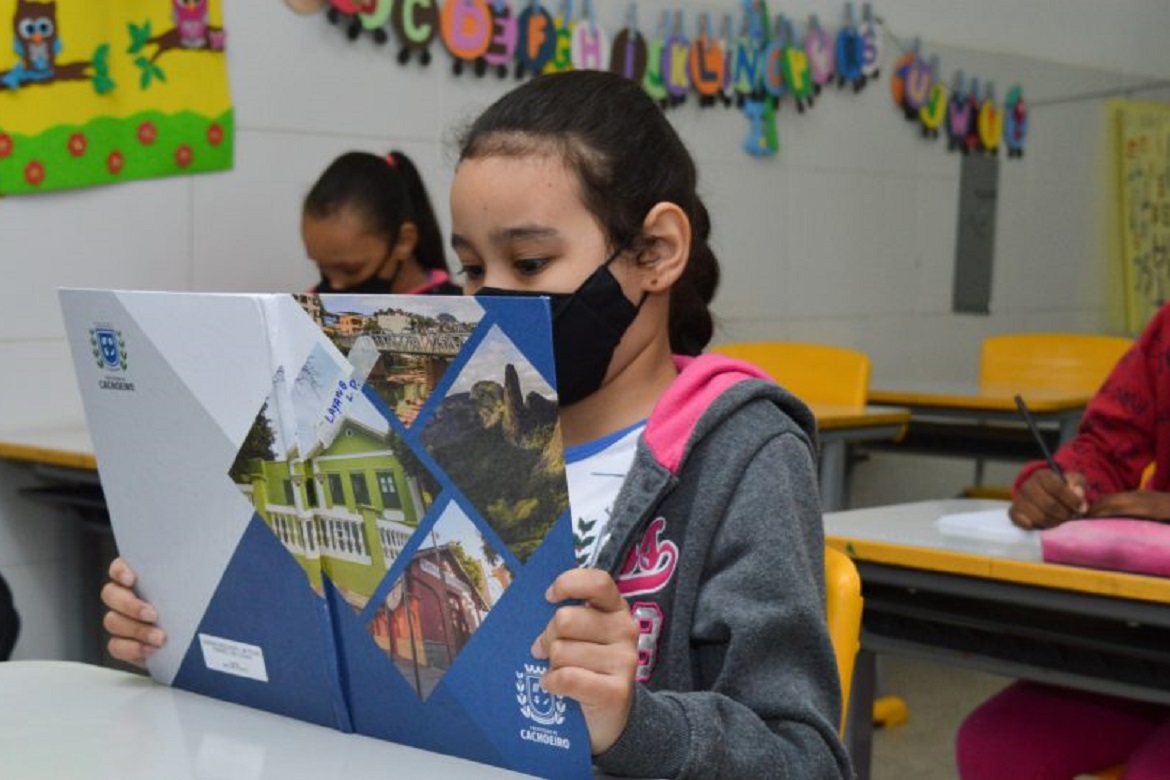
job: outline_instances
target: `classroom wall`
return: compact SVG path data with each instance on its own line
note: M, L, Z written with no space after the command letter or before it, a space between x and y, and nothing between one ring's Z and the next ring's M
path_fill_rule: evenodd
M859 94L831 89L802 117L784 105L779 122L782 152L770 161L747 157L739 148L747 126L739 112L683 106L670 115L697 157L725 274L717 305L720 341L762 338L814 339L865 349L873 358L875 383L918 377L971 378L978 343L987 333L1043 329L1118 332L1122 302L1107 243L1110 208L1105 101L1075 96L1120 90L1170 76L1170 50L1161 38L1170 25L1170 5L1161 0L1108 4L1083 0L986 0L978 4L890 0L874 5L886 24L882 79ZM58 286L251 291L304 289L316 276L298 241L299 201L327 161L345 149L408 149L432 187L445 228L453 129L515 82L451 76L448 57L439 50L430 67L397 65L393 45L379 51L369 39L353 45L321 18L299 16L277 1L224 0L232 88L238 120L234 171L0 201L0 264L7 276L0 305L0 430L58 425L82 416L55 296ZM918 34L925 51L939 54L946 74L955 68L995 81L1001 94L1018 80L1032 107L1028 153L1022 161L1003 162L991 315L950 314L959 160L938 142L924 142L890 103L888 74L899 43ZM78 607L68 587L79 541L60 514L32 507L15 492L28 472L7 466L0 474L0 564L26 614L26 635L17 648L17 657L68 657L77 639L61 629ZM891 458L867 463L857 471L857 496L867 504L964 483L968 467ZM813 11L835 28L843 5L837 0L769 4L799 19ZM598 2L599 17L613 29L624 19L626 3ZM643 0L638 9L644 27L678 2ZM722 12L739 7L733 0L680 3L685 9ZM1170 89L1135 96L1170 101Z

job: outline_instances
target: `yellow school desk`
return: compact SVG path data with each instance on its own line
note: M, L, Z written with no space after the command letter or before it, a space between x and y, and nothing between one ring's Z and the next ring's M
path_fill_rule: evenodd
M1000 674L1155 701L1170 703L1170 579L1043 563L1036 535L1025 541L1005 542L939 532L935 522L941 515L1007 506L1006 502L950 499L828 513L824 519L827 544L851 555L861 575L864 606L861 642L849 705L848 743L861 780L869 777L875 653L893 653Z
M846 508L848 501L848 449L850 445L865 442L894 442L904 434L912 416L907 408L873 405L861 407L813 402L808 404L817 421L818 439L821 447L818 474L823 511L834 511Z
M0 459L19 461L44 466L86 471L96 471L96 461L93 454L93 446L86 426L81 422L53 427L22 429L0 429Z
M527 777L511 771L339 731L159 685L142 676L86 664L49 661L12 661L0 664L0 777L27 780L223 780L358 780L364 778L407 778L484 780Z

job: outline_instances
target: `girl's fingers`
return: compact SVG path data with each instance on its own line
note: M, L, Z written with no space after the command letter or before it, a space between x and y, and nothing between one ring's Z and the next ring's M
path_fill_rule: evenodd
M157 621L157 613L150 604L139 599L133 591L114 582L108 582L102 587L101 596L102 603L111 610L132 619L147 623L153 623Z
M116 638L110 638L107 644L107 650L113 658L140 667L144 667L146 659L154 652L154 648L131 640Z
M548 644L549 671L570 667L578 667L598 674L632 679L637 667L637 653L635 647L619 644L603 645L587 642L558 639Z
M103 626L112 639L121 639L130 640L140 644L160 647L166 642L166 634L154 624L140 622L113 611L107 611L103 617Z
M576 666L571 666L546 672L542 679L542 685L546 691L555 695L570 697L587 707L600 709L613 708L627 708L631 697L630 691L633 684L633 680L598 673Z
M603 612L628 611L628 607L610 574L602 570L589 568L570 570L562 574L555 580L546 593L546 599L554 603L572 599L586 602L592 607Z
M109 573L110 579L127 588L132 588L136 581L136 576L134 572L125 562L121 557L117 557L112 562L110 566Z

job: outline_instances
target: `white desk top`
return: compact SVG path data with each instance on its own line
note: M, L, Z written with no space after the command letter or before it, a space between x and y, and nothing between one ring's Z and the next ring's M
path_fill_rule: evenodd
M935 550L989 555L1016 560L1040 562L1041 554L1038 537L1027 543L1014 543L968 535L945 533L935 524L944 515L1005 508L1010 504L1004 501L971 499L943 499L826 513L824 517L825 535L829 536Z
M1043 562L1037 531L1025 542L1009 542L941 532L935 522L943 515L1006 507L1008 502L971 499L944 499L827 513L824 517L826 542L860 562L975 577L1006 582L1170 605L1170 578L1133 574L1116 571L1076 567Z
M196 780L331 780L361 780L365 778L426 778L432 780L455 778L519 778L525 775L366 737L343 733L304 722L158 685L144 677L101 667L54 661L17 661L0 664L0 777L24 780Z

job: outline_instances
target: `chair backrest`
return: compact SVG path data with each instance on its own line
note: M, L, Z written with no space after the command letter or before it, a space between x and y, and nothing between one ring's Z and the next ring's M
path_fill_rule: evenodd
M982 342L980 362L980 381L982 385L989 385L1096 392L1120 357L1134 344L1130 338L1070 333L1021 333L988 337Z
M839 730L844 733L855 660L860 647L860 635L863 601L861 594L861 582L855 564L845 553L830 547L825 547L826 607L827 623L837 662L843 700Z
M19 633L20 624L19 617L15 609L10 591L4 579L0 576L0 661L4 661L9 658L14 647Z
M766 372L781 385L808 404L815 402L862 408L867 402L871 365L868 355L864 352L837 346L813 343L769 341L724 344L712 347L712 351L752 363Z

